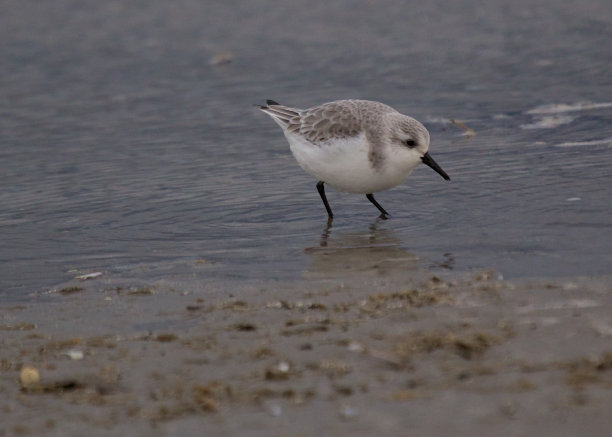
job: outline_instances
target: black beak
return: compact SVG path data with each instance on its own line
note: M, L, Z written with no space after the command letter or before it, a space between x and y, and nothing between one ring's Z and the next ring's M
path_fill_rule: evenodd
M450 178L446 173L434 160L429 154L430 153L425 153L421 159L423 163L430 167L440 175L446 180L450 180Z

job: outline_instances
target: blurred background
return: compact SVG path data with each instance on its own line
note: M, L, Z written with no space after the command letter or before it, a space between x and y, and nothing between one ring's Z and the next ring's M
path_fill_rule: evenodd
M347 252L365 247L389 248L387 257L407 258L433 270L493 268L507 277L595 275L610 273L611 260L612 68L612 10L608 0L476 1L223 1L28 1L4 0L0 10L0 294L13 299L50 288L77 275L94 271L153 279L167 275L186 275L200 281L241 281L301 278L319 262L311 255L328 246ZM328 191L337 216L330 230L313 179L298 167L279 128L252 105L273 99L292 107L307 107L339 98L376 99L422 121L431 132L431 154L453 179L448 183L423 165L404 184L376 197L394 217L382 223L365 197ZM473 134L449 120L461 121Z

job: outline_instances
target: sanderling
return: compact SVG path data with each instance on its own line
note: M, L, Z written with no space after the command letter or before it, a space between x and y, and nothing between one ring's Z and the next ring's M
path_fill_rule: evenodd
M386 219L389 214L374 198L373 193L389 189L403 182L418 164L422 162L432 168L446 180L451 179L428 153L430 136L426 128L418 121L382 103L363 100L342 100L325 103L305 110L283 106L272 100L267 100L267 105L256 105L269 116L282 128L294 156L301 167L318 180L316 186L326 209L330 220L334 217L323 188L325 183L339 191L366 194L367 199L379 209L381 218Z

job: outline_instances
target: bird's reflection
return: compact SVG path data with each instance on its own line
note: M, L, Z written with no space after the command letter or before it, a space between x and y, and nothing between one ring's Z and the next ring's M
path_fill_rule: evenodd
M401 241L393 231L386 228L383 220L377 219L362 231L352 230L348 232L334 231L331 221L328 221L322 232L318 246L305 248L305 253L310 256L311 261L304 273L307 277L325 277L336 278L345 275L381 275L401 272L405 273L419 269L422 265L420 258L401 247Z
M320 243L320 247L327 247L328 239L331 232L331 230L333 222L331 218L328 218L327 223L321 235Z

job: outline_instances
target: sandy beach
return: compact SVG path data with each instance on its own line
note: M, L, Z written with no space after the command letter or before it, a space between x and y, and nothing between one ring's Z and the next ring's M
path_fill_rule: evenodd
M382 264L362 267L349 277L313 277L290 283L261 283L224 288L186 280L145 283L102 275L94 279L71 281L22 303L3 307L0 386L3 435L81 435L85 428L89 435L239 435L264 436L369 435L418 436L447 435L549 436L606 435L610 425L609 405L612 401L612 336L610 283L609 277L542 280L505 281L492 271L442 275L419 269L401 271Z

